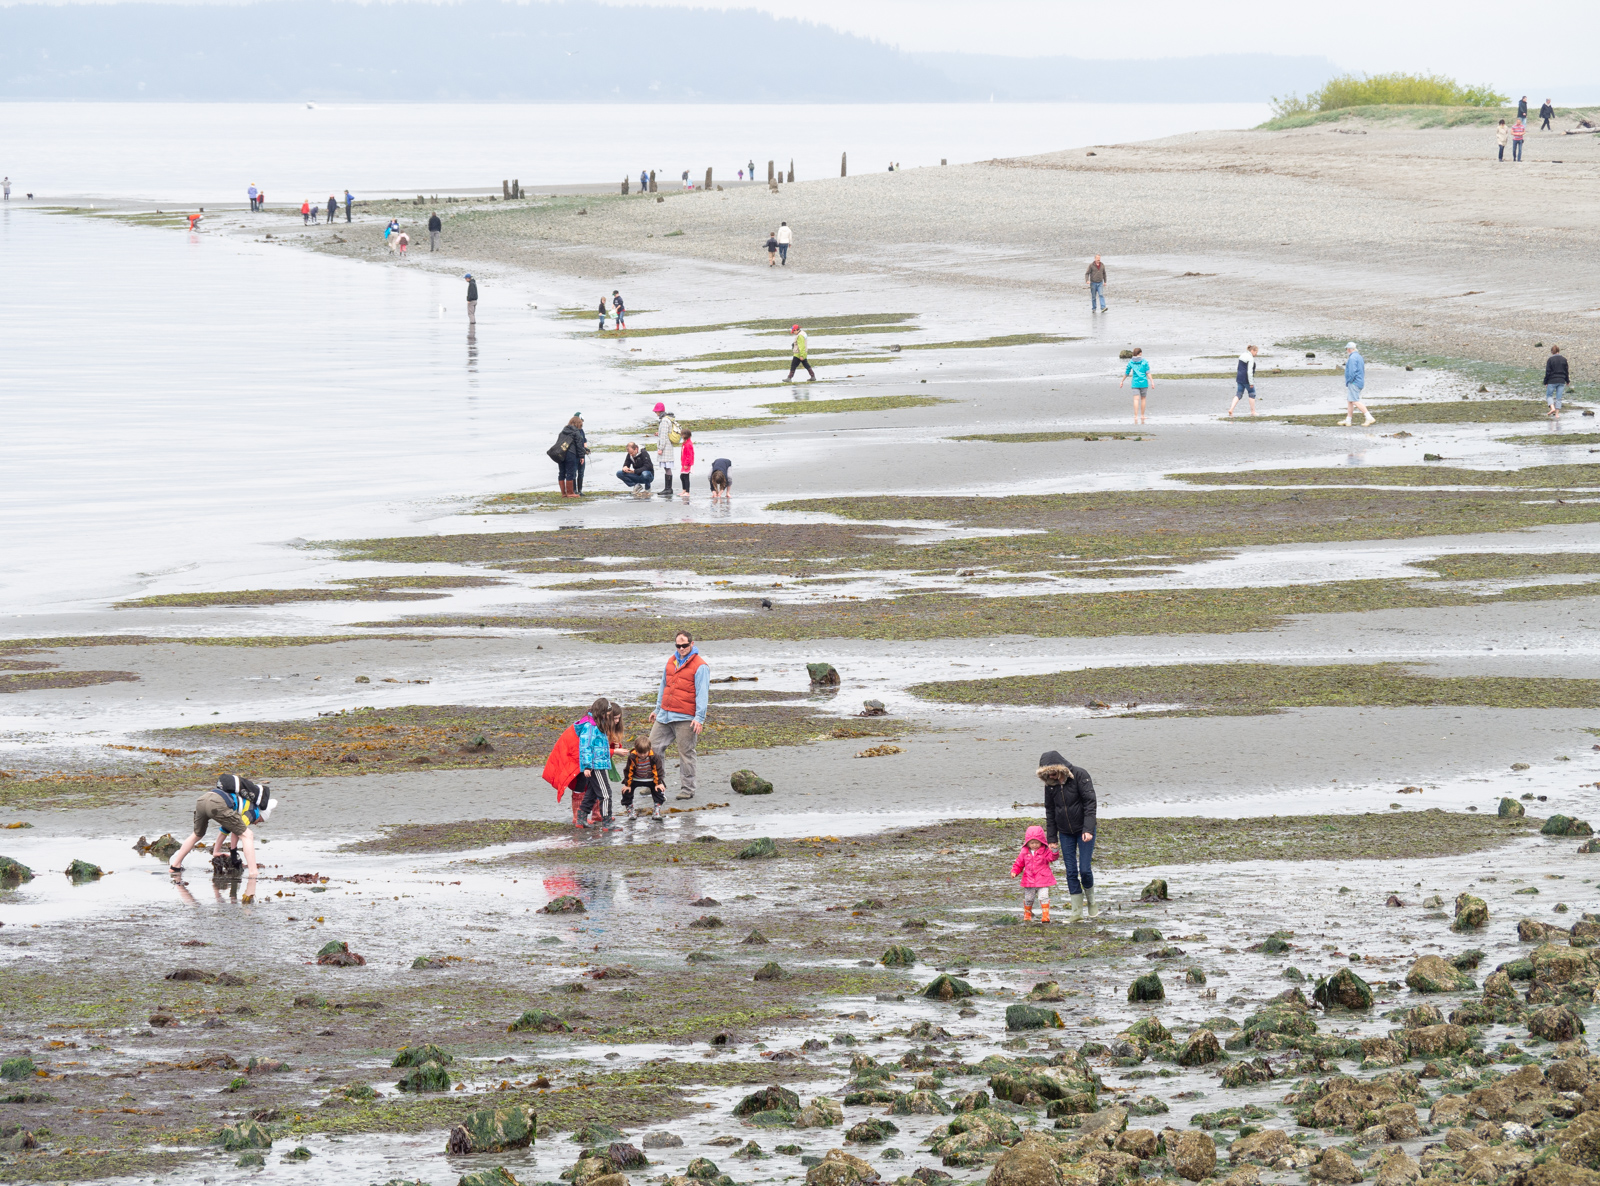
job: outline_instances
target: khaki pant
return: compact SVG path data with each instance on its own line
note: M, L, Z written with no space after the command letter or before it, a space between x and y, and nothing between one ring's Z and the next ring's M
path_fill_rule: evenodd
M203 839L211 822L215 822L223 832L241 835L249 828L240 814L231 807L219 792L205 792L197 799L194 811L192 832L198 838Z
M682 790L694 793L696 786L696 760L695 747L697 740L692 721L665 722L658 720L652 726L649 738L650 746L665 767L665 749L674 743L678 749L680 781Z

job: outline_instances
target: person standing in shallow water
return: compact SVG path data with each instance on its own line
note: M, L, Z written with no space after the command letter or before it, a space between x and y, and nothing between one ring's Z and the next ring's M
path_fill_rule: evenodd
M469 325L475 325L475 310L479 297L477 284L472 274L468 273L464 277L467 283L466 301L469 318Z
M1072 911L1069 922L1075 922L1087 915L1094 918L1099 913L1094 901L1094 880L1091 865L1097 826L1097 802L1092 779L1087 771L1070 763L1056 750L1041 754L1037 775L1045 785L1046 835L1052 850L1060 854L1064 863Z

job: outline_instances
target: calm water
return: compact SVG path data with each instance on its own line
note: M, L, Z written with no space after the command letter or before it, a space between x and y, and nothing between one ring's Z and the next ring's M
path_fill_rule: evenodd
M708 165L724 181L753 160L764 179L767 160L794 161L797 179L838 176L840 153L848 151L852 172L876 172L893 160L906 167L1038 153L1080 145L1157 137L1210 128L1253 126L1269 116L1265 104L1032 104L699 106L453 105L366 105L11 103L0 109L0 170L12 178L14 196L33 191L41 200L81 197L200 202L239 199L252 181L287 204L352 188L360 197L498 188L502 179L517 178L526 186L608 182L647 168L674 179L686 169L699 181Z

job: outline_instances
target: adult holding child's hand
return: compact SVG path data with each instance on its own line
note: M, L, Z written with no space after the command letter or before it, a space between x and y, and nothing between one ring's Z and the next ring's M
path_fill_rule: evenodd
M1038 776L1045 785L1045 817L1047 838L1052 849L1062 854L1072 908L1068 922L1079 921L1086 912L1091 918L1098 914L1093 895L1092 855L1097 827L1097 802L1092 778L1086 770L1070 763L1057 751L1047 751L1039 760Z

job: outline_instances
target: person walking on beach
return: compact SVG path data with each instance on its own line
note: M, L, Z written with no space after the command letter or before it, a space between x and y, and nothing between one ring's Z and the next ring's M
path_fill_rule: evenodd
M1023 845L1012 867L1011 877L1020 877L1023 896L1023 922L1033 921L1033 908L1036 903L1041 907L1041 923L1050 924L1049 889L1058 883L1049 865L1060 858L1060 854L1048 847L1045 829L1035 824L1026 828Z
M696 783L696 742L705 725L709 696L709 666L699 653L688 631L679 631L675 637L673 654L668 657L658 690L657 706L650 716L652 723L649 739L652 750L663 763L666 748L675 744L679 757L680 790L675 798L681 800L694 799Z
M753 182L756 175L756 167L752 158L748 163L748 177Z
M786 266L787 258L787 253L792 242L792 231L786 222L782 222L776 233L776 238L781 266Z
M1547 416L1555 418L1560 416L1565 387L1570 384L1570 375L1567 358L1561 352L1559 346L1552 346L1546 365L1544 378L1545 390L1548 407Z
M1097 829L1097 800L1092 778L1086 770L1070 763L1057 751L1048 751L1040 756L1037 776L1043 783L1047 842L1063 859L1072 909L1068 922L1075 922L1087 915L1094 918L1099 913L1094 901L1094 880L1092 870L1092 857Z
M616 475L630 491L641 490L648 493L653 483L654 475L653 463L647 449L643 449L634 442L629 442L626 447L626 456L622 467Z
M8 174L0 182L0 187L3 187L4 200L9 201L11 189L11 185Z
M255 184L251 183L247 190L247 194L251 212L258 212L258 190Z
M351 214L353 202L353 196L347 188L344 194L345 217L347 223L351 223Z
M1256 415L1256 401L1255 378L1258 347L1251 345L1239 356L1236 371L1236 393L1228 412L1228 416L1232 417L1237 406L1241 399L1248 397L1251 417Z
M598 308L598 323L597 332L604 332L606 327L606 322L609 311L607 301L603 294L599 301Z
M1354 341L1347 343L1347 359L1344 372L1346 391L1347 413L1340 425L1352 427L1352 417L1357 410L1365 416L1364 426L1371 426L1375 421L1362 400L1365 381L1365 365L1363 356L1359 352Z
M1541 119L1541 125L1540 130L1550 130L1551 124L1555 111L1551 100L1547 98L1542 105L1539 111L1539 115Z
M1498 160L1503 162L1506 147L1510 137L1510 129L1504 118L1500 119L1496 128L1496 136L1498 148Z
M326 221L330 226L335 222L338 209L338 203L334 195L330 195L327 204L327 214Z
M1513 161L1521 162L1526 129L1523 119L1519 116L1516 122L1512 125L1511 132L1513 152Z
M442 232L442 222L437 211L433 211L430 216L428 223L428 229L430 237L430 253L436 251L440 233Z
M1146 399L1149 387L1149 363L1142 355L1142 348L1135 348L1125 370L1123 378L1119 382L1119 390L1131 377L1134 415L1134 424L1145 424L1146 412Z
M658 447L657 456L664 476L663 497L671 497L673 484L672 473L672 449L681 444L682 436L674 417L665 407L663 403L658 402L653 409L658 419Z
M625 310L623 298L617 290L613 290L612 297L612 304L614 327L617 331L625 330Z
M1085 271L1085 282L1091 293L1091 313L1095 311L1097 300L1101 311L1105 311L1108 307L1105 300L1104 291L1106 280L1106 269L1098 253Z
M1525 94L1519 101L1517 108L1517 117L1519 121L1525 121L1528 113L1528 100Z
M806 333L799 324L792 326L791 333L793 337L791 363L786 381L792 382L797 368L803 366L809 376L809 381L816 381L816 375L807 358L808 350L808 341Z
M776 232L770 232L768 239L764 245L769 255L769 267L776 266L776 255L779 244L776 236Z
M477 284L472 274L468 273L463 277L467 283L466 300L467 309L469 316L469 325L475 325L475 309L479 298Z

